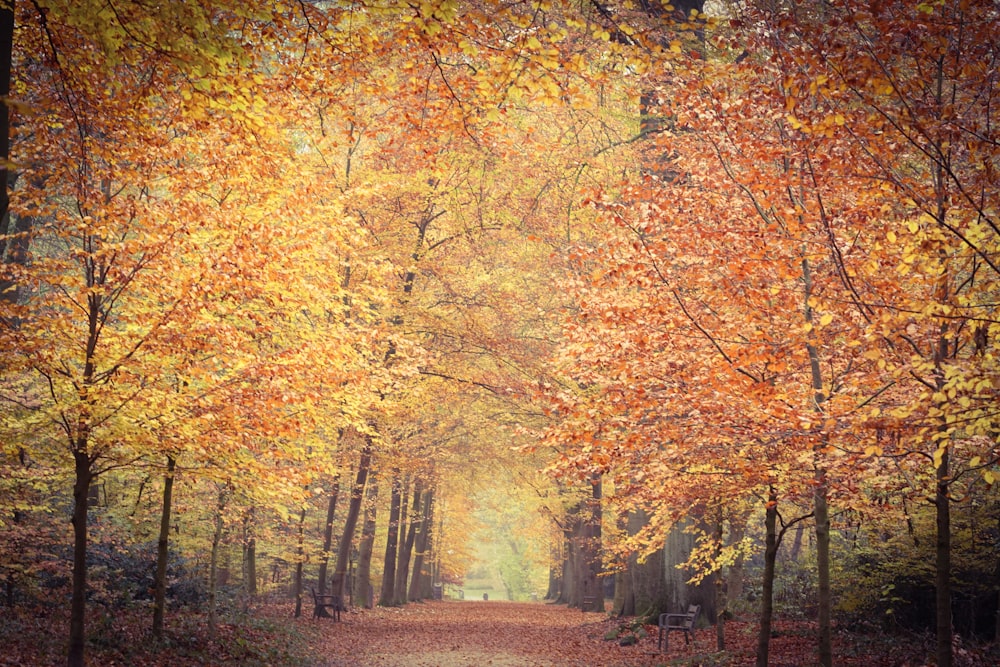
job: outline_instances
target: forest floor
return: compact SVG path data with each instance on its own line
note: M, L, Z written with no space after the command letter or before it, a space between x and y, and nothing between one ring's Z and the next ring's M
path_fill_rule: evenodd
M613 638L622 622L602 613L580 611L552 604L469 601L412 603L402 608L355 609L342 615L342 622L312 618L308 608L300 619L293 619L291 604L263 604L220 623L216 637L209 636L203 615L181 611L168 614L165 639L155 642L149 638L149 611L137 606L112 613L93 613L88 622L87 664L93 667L205 667L712 667L743 667L755 664L756 624L749 621L728 621L725 627L727 651L717 652L715 628L698 629L694 645L685 645L683 635L672 633L668 652L657 652L656 626L645 626L636 644L623 647ZM0 612L0 667L35 667L64 664L68 617L51 607L17 607ZM839 667L920 667L933 664L933 640L930 636L909 634L871 634L836 632L834 642L835 664ZM815 628L809 622L778 620L771 638L770 667L807 667L815 664ZM1000 654L987 655L987 647L956 646L955 667L986 667L1000 664Z
M727 651L717 652L714 627L697 631L694 645L685 645L682 633L671 633L669 650L661 654L657 649L657 627L645 626L645 636L634 645L620 646L618 641L605 639L621 626L621 622L601 613L584 613L558 605L477 601L410 604L402 608L381 608L344 614L342 623L331 623L321 634L315 651L326 660L326 667L370 666L375 667L567 667L741 667L755 664L756 624L731 620L725 627ZM842 667L916 667L929 664L926 658L934 653L930 637L836 634L834 663ZM769 665L773 667L803 667L815 664L814 626L810 623L778 621L772 634ZM983 652L959 647L955 667L981 667L998 664Z

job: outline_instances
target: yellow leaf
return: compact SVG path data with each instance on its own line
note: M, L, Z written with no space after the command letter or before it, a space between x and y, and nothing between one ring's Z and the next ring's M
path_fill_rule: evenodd
M888 231L886 235L886 236L890 243L895 243L897 239L896 233L892 231Z
M829 325L834 319L833 314L829 313L825 313L820 319L820 325L825 326Z
M940 467L943 461L943 457L947 451L948 447L946 446L941 446L936 449L933 455L933 464L935 469Z
M969 467L977 467L981 462L981 457L977 456L974 456L969 462Z

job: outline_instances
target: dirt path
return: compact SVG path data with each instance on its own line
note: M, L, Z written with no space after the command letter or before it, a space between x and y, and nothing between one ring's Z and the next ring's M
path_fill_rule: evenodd
M599 666L645 667L666 663L666 656L656 656L655 636L635 646L621 647L615 642L602 640L611 624L603 613L587 613L539 603L475 602L454 602L412 603L401 609L380 609L345 614L341 623L326 622L319 651L330 667L366 666L379 667L466 667L490 665L496 667L590 667ZM683 655L683 640L671 653L672 657Z

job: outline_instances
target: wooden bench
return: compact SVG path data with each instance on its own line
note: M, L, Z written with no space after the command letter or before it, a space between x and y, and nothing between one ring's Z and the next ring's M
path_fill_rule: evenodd
M581 608L580 606L582 612L591 611L603 611L603 609L599 609L597 599L595 596L583 596L581 604Z
M336 621L340 621L340 612L345 610L340 596L332 595L321 595L316 593L315 589L310 588L314 604L313 618L327 617L331 617ZM332 613L326 613L328 608Z
M694 628L700 609L700 605L689 605L688 609L686 613L666 613L660 614L658 622L659 631L658 650L663 651L667 650L668 642L669 632L674 630L683 632L685 637L686 644L694 640Z

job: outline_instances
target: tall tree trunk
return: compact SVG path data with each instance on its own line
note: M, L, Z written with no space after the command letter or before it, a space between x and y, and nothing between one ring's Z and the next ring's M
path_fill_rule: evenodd
M420 514L420 503L423 483L421 477L416 477L413 484L412 497L412 502L405 539L401 535L399 547L399 554L397 558L397 565L395 587L395 603L401 605L406 603L408 573L415 537L417 525Z
M257 577L256 544L255 507L251 505L246 514L244 520L244 557L243 578L244 590L247 596L251 598L257 595Z
M4 261L6 238L9 229L10 213L9 209L10 195L10 152L10 109L7 102L10 96L10 89L12 69L12 56L15 18L14 13L14 0L0 3L0 261Z
M656 622L659 614L670 610L667 595L665 575L665 555L663 549L657 549L643 561L639 562L638 556L633 554L629 558L629 571L634 602L634 614L648 622ZM637 510L629 514L627 527L629 535L636 535L648 522L649 518L645 511Z
M422 518L418 526L418 532L415 542L415 553L408 597L408 601L417 601L423 598L422 592L423 578L423 569L429 534L431 530L432 508L434 489L432 485L425 493L422 505Z
M296 563L294 581L294 595L295 599L294 618L300 618L302 613L302 608L304 589L304 581L303 572L305 556L304 549L304 525L306 514L306 507L304 503L300 511L300 518L298 523L297 534Z
M832 667L830 568L830 527L828 505L828 483L826 470L822 460L823 452L829 445L829 435L825 430L814 446L814 483L813 496L817 557L818 597L818 640L819 660L821 667ZM812 342L807 342L806 346L810 365L811 386L813 390L813 410L821 416L825 411L824 406L827 396L825 392L818 350ZM813 319L810 303L812 295L812 281L810 264L806 257L801 260L804 290L804 320L812 325Z
M362 601L362 605L366 608L372 608L374 600L373 587L370 579L371 575L371 567L376 528L376 516L378 496L378 486L374 477L369 482L359 549L359 558L357 575L358 579L358 594Z
M563 560L563 554L565 535L559 527L558 530L554 529L551 534L555 536L552 540L550 548L549 580L547 590L544 599L554 601L560 601L562 596Z
M951 573L950 458L951 452L947 432L948 426L941 417L942 422L938 427L939 439L934 441L937 450L934 454L935 473L936 573L935 579L936 599L936 649L938 667L952 667L953 661L952 636L953 629L951 603ZM933 357L936 393L943 394L946 382L943 366L949 355L951 333L949 320L943 320L938 327L938 337ZM936 297L941 304L950 301L950 275L946 269L938 278ZM939 163L936 182L939 190L938 219L945 220L946 210L944 203L947 194L939 191L946 178ZM936 406L943 414L946 410L946 399Z
M322 595L326 593L327 583L328 564L333 541L333 530L336 506L338 501L340 482L340 476L336 475L333 480L329 498L324 533L323 549L321 555L318 578L318 593Z
M634 616L634 595L632 594L631 577L629 570L631 559L627 559L623 565L618 568L614 575L615 581L612 608L612 614L617 617ZM628 533L628 519L631 511L624 514L618 513L617 528L620 533L624 534Z
M729 569L727 576L727 595L725 609L730 610L735 608L743 596L744 582L744 557L741 549ZM741 516L737 518L730 518L729 525L729 545L735 545L742 541L745 535L746 525L746 519Z
M602 485L600 473L595 473L590 480L591 488L591 497L587 504L588 512L582 514L583 525L581 551L581 603L583 597L593 597L598 610L603 610L603 588L599 577L602 566Z
M154 597L152 631L153 635L156 639L162 639L164 623L166 586L168 557L168 547L172 505L172 493L176 461L173 456L168 455L164 483L161 516L157 545L157 559L154 580Z
M94 477L91 460L87 452L87 444L85 436L79 436L73 451L75 467L75 478L73 495L74 501L72 520L74 539L74 550L68 662L69 667L84 667L86 585L87 581L88 517L88 503L91 485Z
M726 605L727 600L724 585L723 568L719 564L714 577L716 594L715 615L717 649L720 653L725 650L725 627ZM721 507L718 514L715 534L716 544L716 563L720 561L722 554L724 533Z
M764 568L762 579L761 605L757 646L756 667L767 667L769 658L769 642L771 634L773 611L773 588L775 572L775 567L778 545L777 531L778 497L773 485L769 491L765 512L765 543Z
M397 549L401 513L402 481L399 470L394 470L392 482L390 501L390 511L386 545L384 555L382 584L379 602L379 606L392 606L395 602L395 580Z
M951 588L950 583L951 561L950 511L949 485L950 481L949 462L950 454L949 447L945 444L936 472L936 490L935 495L936 527L936 619L937 659L938 667L951 667L953 662L952 642Z
M217 602L219 550L223 534L224 521L223 516L227 500L227 490L224 486L219 491L213 536L211 545L209 579L208 604L208 624L210 638L215 639L217 632Z
M331 593L343 597L345 593L348 563L350 558L356 527L364 497L365 487L371 464L372 454L372 440L371 436L366 435L361 454L355 482L353 486L343 533L341 539Z

